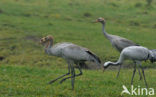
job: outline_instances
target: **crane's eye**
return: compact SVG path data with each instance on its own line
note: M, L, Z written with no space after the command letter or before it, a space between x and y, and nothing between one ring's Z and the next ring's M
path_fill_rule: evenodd
M43 39L41 39L40 41L42 44L43 40Z
M49 38L45 37L45 41L46 40Z
M43 38L39 41L44 42L45 40L45 38Z

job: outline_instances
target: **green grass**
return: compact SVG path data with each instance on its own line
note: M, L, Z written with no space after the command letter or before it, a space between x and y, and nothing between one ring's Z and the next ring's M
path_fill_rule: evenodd
M0 64L2 64L0 68L0 96L26 96L30 97L39 96L41 97L46 96L75 96L80 97L85 96L92 97L110 97L119 96L122 89L123 84L130 86L130 82L131 76L128 75L132 73L132 70L123 70L121 74L119 79L115 79L116 73L118 72L109 70L104 73L100 71L93 71L85 70L83 76L76 79L75 90L71 92L70 80L67 81L61 85L57 82L52 85L45 84L52 79L58 76L67 72L67 66L65 62L62 58L58 58L53 56L49 56L45 54L43 48L39 43L40 38L49 34L54 36L54 42L71 42L88 48L95 53L100 57L103 63L107 61L115 61L119 58L119 53L114 49L112 47L110 43L103 35L101 29L101 24L97 23L97 24L92 23L92 21L100 17L104 17L106 21L106 31L111 34L118 35L129 39L137 43L150 49L156 49L156 37L155 39L156 25L155 21L156 19L156 1L154 0L151 6L146 6L146 0L0 0L0 57L5 59L0 60ZM147 78L149 85L155 88L155 70L153 69L146 70ZM147 67L154 68L156 67L156 64L146 63L144 61L143 65ZM139 82L137 78L135 80L135 85L139 85L144 86L143 81ZM131 64L128 60L125 64ZM127 97L128 95L124 95Z
M70 80L66 80L64 83L60 84L59 85L59 81L56 82L50 85L46 84L51 80L67 72L67 70L63 69L57 70L59 69L45 67L19 66L11 66L13 65L8 66L2 65L0 69L0 93L1 97L11 97L9 96L18 97L69 97L121 97L122 85L126 85L129 89L130 85L130 83L132 72L132 70L122 70L120 75L118 79L114 78L116 77L116 72L118 71L105 71L103 74L101 70L97 71L96 70L92 71L88 70L83 70L83 75L76 78L75 83L75 89L73 92L71 89L71 85ZM156 89L156 85L155 83L156 75L155 77L156 70L154 69L147 69L149 70L145 70L147 81L149 85L149 89L151 86L152 88ZM139 78L138 73L137 73L134 79L134 85L136 88L139 84L141 88L145 87L143 80L139 82ZM122 97L132 97L132 96L125 94ZM147 97L145 96L138 96L141 97Z
M1 61L0 63L6 64L33 65L48 65L54 63L58 63L57 58L53 57L49 57L44 54L43 48L38 42L41 37L45 36L50 34L54 36L56 42L71 42L85 47L96 53L100 57L103 62L110 60L113 61L117 60L119 53L114 49L112 47L110 43L103 35L101 29L101 24L96 24L90 23L99 17L104 17L107 23L106 28L107 32L113 34L121 36L129 39L133 41L150 49L155 49L156 47L155 42L156 44L155 36L156 26L155 19L156 15L155 13L156 7L156 3L154 0L151 7L146 7L146 2L141 0L137 1L133 0L119 0L121 1L111 0L108 1L104 0L57 0L1 0L0 3L0 50L1 56L5 56L5 60ZM64 64L64 61L60 60L59 64ZM88 17L84 16L89 13ZM138 3L139 7L135 7Z

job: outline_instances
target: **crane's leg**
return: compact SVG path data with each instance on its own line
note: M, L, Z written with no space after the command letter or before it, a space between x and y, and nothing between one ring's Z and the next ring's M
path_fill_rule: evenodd
M74 78L75 77L79 76L83 74L81 69L79 65L78 64L78 68L80 72L79 74L75 74L75 75ZM71 77L67 77L61 80L60 83L64 82L65 80L73 77L73 76L69 76Z
M142 76L140 71L140 67L138 67L138 70L140 78L139 80L142 80Z
M142 77L140 70L140 67L138 67L139 63L137 66L136 61L134 59L133 61L135 65L136 63L138 70L140 78L141 81Z
M59 76L59 77L55 79L50 81L49 84L51 84L61 78L70 74L70 70L71 66L72 65L68 64L68 73L64 74L65 75Z
M116 78L118 78L120 73L121 66L120 64L118 71ZM138 68L139 76L140 76L140 80L142 80L142 76L140 70L140 68ZM135 60L134 63L135 64L136 64Z
M133 81L136 70L136 64L134 64L134 68L132 77L131 81L131 85L133 85Z
M145 84L146 86L147 89L148 87L145 76L144 71L144 67L143 69L141 62L140 65L139 63L140 67L142 70L143 75Z
M120 71L121 67L121 63L118 70L118 72L116 78L118 78Z
M73 64L71 68L71 73L72 75L71 80L72 90L74 90L74 86L75 78L75 70L73 66Z

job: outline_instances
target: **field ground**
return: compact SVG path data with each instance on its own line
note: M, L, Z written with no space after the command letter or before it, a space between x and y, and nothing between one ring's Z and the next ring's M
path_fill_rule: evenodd
M156 18L156 3L154 0L151 7L146 7L146 1L140 0L139 1L133 0L118 0L120 1L112 0L107 1L105 0L58 0L1 0L0 3L0 50L0 55L3 59L0 63L5 64L33 65L49 65L57 63L59 68L64 66L64 62L61 58L51 57L44 54L43 47L39 43L40 38L49 34L54 36L54 42L71 42L85 47L96 53L101 59L103 63L109 60L114 61L118 59L119 53L114 49L112 47L110 43L103 35L101 29L101 24L95 24L91 22L100 17L104 17L107 23L106 26L106 30L108 33L118 35L129 39L133 41L150 49L156 49L156 38L155 40L156 24L155 22ZM153 64L149 66L154 66Z
M56 82L50 85L47 84L49 81L67 72L67 70L63 69L57 69L45 67L19 66L14 65L14 66L11 65L7 66L3 65L1 66L0 67L0 93L1 97L11 97L9 96L18 97L121 97L121 92L123 90L122 85L124 85L128 87L130 87L130 82L132 73L132 69L126 70L122 70L120 75L118 79L114 78L116 77L116 72L118 71L113 71L109 70L104 72L104 73L100 70L83 70L83 75L79 77L76 78L75 85L75 90L73 91L72 92L71 87L70 80L66 80L64 83L60 84L59 85L59 81ZM149 89L151 87L155 89L156 89L156 85L155 83L156 75L155 77L156 70L154 69L147 69L149 70L145 70L147 81L149 85ZM143 80L139 81L138 71L137 73L134 80L134 85L137 87L139 84L141 88L145 87ZM122 97L133 97L126 94L125 94ZM145 96L138 96L141 97L147 97Z
M118 35L129 39L137 43L150 49L156 49L156 21L156 0L153 0L151 6L147 6L146 0L0 0L0 97L8 96L21 97L26 96L30 97L39 96L39 97L56 96L98 97L118 97L122 89L122 85L130 86L130 82L132 71L132 69L128 69L122 70L120 77L117 79L115 78L117 71L115 70L108 70L104 73L95 70L84 70L84 75L76 79L75 90L71 91L70 81L68 80L61 85L57 82L52 85L45 84L50 80L62 74L66 73L67 66L64 60L53 56L49 56L45 54L43 48L39 43L39 39L44 36L49 35L53 35L55 43L60 42L71 42L88 48L100 57L103 63L107 61L115 61L119 58L119 53L114 49L112 47L110 43L103 35L101 29L101 24L97 23L97 24L92 23L92 21L100 17L104 17L106 21L106 30L108 33ZM156 64L152 64L148 62L143 62L144 66L150 68L146 70L147 81L151 87L156 88L156 79L155 72ZM143 87L144 85L143 81L138 81L138 73L135 79L135 85L139 85ZM123 64L132 64L128 61ZM126 97L129 95L123 95Z

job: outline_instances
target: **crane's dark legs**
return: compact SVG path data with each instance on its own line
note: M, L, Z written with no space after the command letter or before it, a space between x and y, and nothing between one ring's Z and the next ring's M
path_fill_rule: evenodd
M144 72L144 68L142 66L140 62L140 67L142 70L143 75L145 84L146 86L147 89L148 87L145 76Z
M118 78L120 71L121 67L121 63L118 70L118 72L116 78Z
M138 67L138 71L140 76L140 79L138 80L142 80L142 76L140 71L140 67Z
M75 74L74 78L75 77L82 75L82 71L79 65L78 64L78 68L80 72L79 74ZM73 77L74 76L71 76L67 77L61 80L60 83L64 82L65 80Z
M139 66L138 68L139 76L140 76L140 80L142 80L142 77ZM118 70L118 74L117 74L116 78L118 78L120 73L121 65L120 65ZM135 60L134 63L135 64L136 64Z
M72 75L71 80L72 90L74 90L74 86L75 78L75 70L73 66L71 66L71 73Z
M134 68L132 77L131 81L131 85L133 85L133 80L136 70L136 64L134 64Z
M60 76L57 78L49 82L49 84L51 84L61 78L65 76L70 74L70 64L68 64L68 73L64 74L65 75Z
M138 69L139 74L140 78L139 80L142 80L142 76L140 71L140 67L138 67L139 63L138 65L135 63L137 62L133 60L134 64L136 64Z

